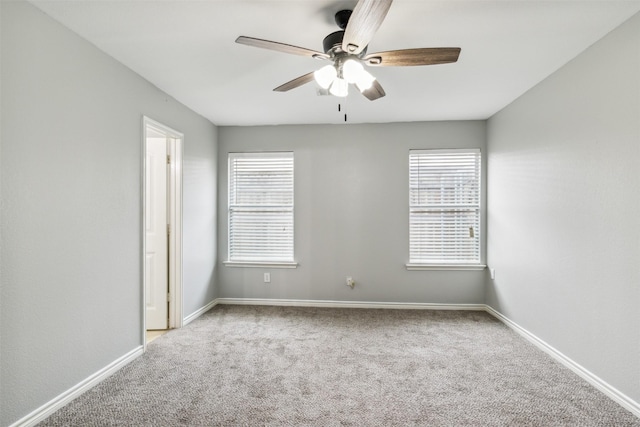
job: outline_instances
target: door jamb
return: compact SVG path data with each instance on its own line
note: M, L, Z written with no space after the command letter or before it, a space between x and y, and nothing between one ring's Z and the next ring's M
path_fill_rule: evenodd
M183 327L183 310L182 229L182 171L184 136L183 134L143 115L142 125L143 129L142 147L141 206L142 221L141 246L142 304L142 339L144 350L146 351L146 278L145 266L146 240L145 236L146 228L146 151L147 131L149 127L164 134L170 142L168 151L171 159L169 171L168 196L169 203L167 220L170 225L169 246L169 316L168 325L170 329Z

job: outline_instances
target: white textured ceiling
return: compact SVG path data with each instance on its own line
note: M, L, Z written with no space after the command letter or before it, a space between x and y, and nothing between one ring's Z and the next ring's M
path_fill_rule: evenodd
M331 96L317 96L315 81L286 93L273 92L272 88L326 64L312 59L236 44L235 39L240 35L266 39L322 51L322 38L338 29L333 20L335 11L355 6L355 1L297 0L210 0L206 1L172 0L155 1L125 0L113 1L79 0L37 1L33 4L179 101L218 125L342 123L343 115L337 112L338 99ZM486 119L507 105L640 10L640 0L484 1L455 1L395 0L384 22L369 46L368 52L423 47L462 47L458 63L434 66L370 68L384 88L388 96L372 102L353 90L343 104L347 108L349 123L362 123Z

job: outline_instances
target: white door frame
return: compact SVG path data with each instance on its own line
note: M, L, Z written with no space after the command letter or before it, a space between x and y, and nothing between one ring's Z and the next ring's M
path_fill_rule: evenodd
M145 235L146 225L146 188L145 184L146 170L146 155L147 127L152 128L156 131L165 134L170 142L169 146L170 166L168 190L169 206L167 220L170 227L169 242L169 328L179 328L183 326L183 310L182 303L183 299L182 282L183 275L182 268L182 170L184 135L177 131L147 117L143 116L142 125L143 129L142 148L142 175L141 179L142 185L142 229L141 234L142 250L141 254L142 294L142 340L146 351L146 282L145 265L146 241Z

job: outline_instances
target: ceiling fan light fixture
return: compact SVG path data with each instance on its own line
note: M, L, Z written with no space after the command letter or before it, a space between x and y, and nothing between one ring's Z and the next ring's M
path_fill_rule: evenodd
M338 97L346 97L348 94L348 82L345 80L341 78L335 78L330 88L330 93L335 96Z
M353 59L347 59L342 66L343 77L348 83L353 84L359 80L362 73L366 72L363 67L361 63Z
M374 81L376 80L375 77L363 69L355 83L359 90L362 92L366 91L366 90L370 89L373 84Z
M337 76L337 71L333 65L327 65L314 72L314 77L317 83L324 89L328 89L333 83Z

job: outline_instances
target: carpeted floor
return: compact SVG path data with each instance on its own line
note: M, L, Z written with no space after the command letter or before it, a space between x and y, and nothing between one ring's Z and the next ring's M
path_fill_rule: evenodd
M219 306L182 329L170 332L151 343L145 354L44 421L40 426L282 426L622 426L640 426L640 420L533 346L485 312L306 308L246 306Z

